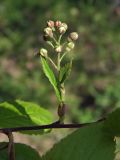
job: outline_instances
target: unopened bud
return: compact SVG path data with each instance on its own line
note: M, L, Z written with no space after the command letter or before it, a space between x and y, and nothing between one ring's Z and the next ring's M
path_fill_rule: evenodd
M65 50L68 52L72 50L68 47L67 46Z
M54 21L49 20L47 23L47 26L51 28L55 27L54 26Z
M64 27L60 27L59 30L60 33L62 34L66 32L66 29Z
M46 49L42 48L40 50L40 55L44 57L48 57L47 56L48 51Z
M68 27L66 23L62 23L59 28L59 32L62 34L64 34L66 31Z
M69 42L67 46L72 49L76 46L75 45L73 42Z
M70 42L67 44L66 51L70 52L68 51L71 51L75 46L75 44L73 42Z
M56 27L60 27L62 23L60 22L62 21L56 21L55 24Z
M62 52L62 46L57 46L55 49L56 52L58 53Z
M61 26L64 27L67 31L68 27L66 23L62 23Z
M78 33L77 32L74 32L70 33L70 39L73 40L77 40L78 38Z
M50 37L53 37L53 33L51 28L49 27L48 27L44 29L45 34Z

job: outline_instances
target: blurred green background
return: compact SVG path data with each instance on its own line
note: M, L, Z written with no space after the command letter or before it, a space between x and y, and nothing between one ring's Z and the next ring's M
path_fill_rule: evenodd
M40 59L34 56L35 50L45 46L42 37L42 33L43 29L46 25L46 21L51 20L60 20L67 23L69 27L68 33L72 31L77 31L79 34L79 39L77 43L76 48L73 52L74 60L71 76L66 84L67 96L67 106L68 104L67 117L68 121L74 122L86 122L98 119L120 105L120 8L116 1L111 1L107 0L103 1L87 0L14 0L1 0L0 3L0 101L12 101L16 99L20 99L28 101L32 101L38 103L42 106L52 111L50 112L55 112L57 105L56 99L53 90L48 81L43 75L40 64Z

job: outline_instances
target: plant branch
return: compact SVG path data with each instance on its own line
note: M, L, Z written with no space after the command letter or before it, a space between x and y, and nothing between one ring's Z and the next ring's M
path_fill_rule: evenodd
M6 129L8 130L4 130L1 132L7 135L9 140L8 144L7 148L8 146L8 154L9 160L15 160L15 155L14 142L13 135L11 129Z
M26 131L30 130L34 130L49 129L53 129L62 128L60 129L65 128L79 128L90 125L92 124L101 122L105 120L107 118L103 118L99 120L94 122L89 123L77 124L60 124L59 121L57 121L51 124L38 126L30 126L22 127L8 128L1 128L0 131L1 133L5 133L9 131L10 132Z
M0 129L0 133L6 134L7 135L9 140L8 144L0 148L1 149L9 148L8 149L8 160L15 160L15 156L14 141L12 132L24 131L33 130L48 129L66 128L79 128L83 127L97 123L104 121L107 118L103 118L101 119L100 119L97 121L91 123L75 124L61 124L59 120L51 124L38 126L29 126L23 127L7 128L2 128Z

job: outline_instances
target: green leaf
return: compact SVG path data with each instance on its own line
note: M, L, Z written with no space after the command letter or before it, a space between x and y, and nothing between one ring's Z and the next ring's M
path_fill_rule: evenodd
M116 148L115 153L116 155L115 160L119 160L120 158L120 137L115 137L114 139L116 142Z
M100 124L95 124L85 127L81 128L74 132L73 133L62 140L57 144L44 156L43 155L43 160L113 160L115 155L114 156L115 147L115 143L113 139L113 138L108 137L104 134L103 127L103 123L98 123Z
M55 91L57 97L60 102L61 100L61 93L59 88L59 84L58 84L54 74L50 67L49 66L48 62L47 61L44 57L41 56L41 60L42 66L44 73L49 80L53 87Z
M115 137L116 136L120 136L120 108L117 109L108 115L108 116L105 122L104 123L104 128L106 132L109 136Z
M0 128L7 128L18 127L29 126L42 125L52 123L53 119L52 118L52 114L43 108L42 109L39 105L29 102L28 102L17 100L15 104L14 105L7 102L1 103L0 106ZM37 134L41 134L49 130L41 130L39 131L26 131L23 133Z
M25 145L26 144L15 143L15 160L42 160L42 159L39 155L37 151L29 146ZM3 149L5 150L0 150L0 160L8 160L8 156L7 149ZM5 143L0 143L0 146L4 146L7 144Z
M65 64L65 66L63 67L61 67L60 72L59 79L60 83L64 83L64 82L68 77L70 74L72 66L72 61L69 63Z

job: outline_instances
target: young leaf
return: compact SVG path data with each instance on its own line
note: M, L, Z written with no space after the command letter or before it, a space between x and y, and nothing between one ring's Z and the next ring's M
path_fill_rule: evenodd
M16 127L29 126L42 125L52 123L53 119L52 118L52 114L43 108L42 109L39 105L29 102L28 102L17 100L15 105L5 102L0 104L0 128L9 128ZM26 131L23 133L38 134L42 134L49 130L41 130L39 131Z
M60 69L60 73L59 78L60 83L64 83L64 82L68 77L70 74L72 66L72 61L69 63L65 64L65 66Z
M55 91L57 97L60 102L61 100L61 95L58 83L57 82L57 81L53 72L49 66L48 62L47 61L44 57L41 56L41 60L42 66L44 73L49 80L53 87Z
M26 144L15 143L15 159L18 160L42 160L42 159L37 152L37 151L29 146L25 145ZM8 160L8 156L7 149L3 149L5 150L0 150L0 160ZM0 143L0 147L1 145L4 146L6 145L5 141L4 143Z
M57 144L44 156L43 155L43 160L113 160L115 155L114 154L115 148L115 144L114 139L105 135L103 129L103 123L99 123L101 124L96 124L81 128L74 132L73 133L62 140Z

